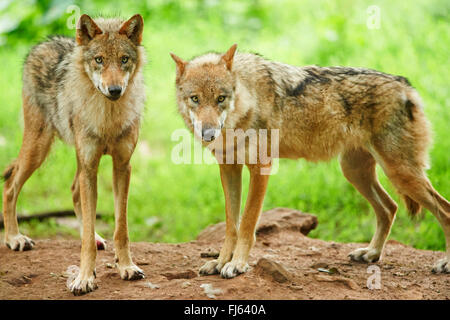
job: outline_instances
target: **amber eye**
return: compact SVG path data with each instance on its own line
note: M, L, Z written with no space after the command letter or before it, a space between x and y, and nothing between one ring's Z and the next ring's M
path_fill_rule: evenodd
M121 60L122 64L126 64L128 61L129 57L125 56L123 56Z
M217 101L220 103L224 102L226 98L227 97L222 95L218 97Z
M97 64L102 64L103 62L103 57L99 56L100 57L95 57L95 60Z
M191 99L194 103L198 103L199 101L198 96L192 96Z

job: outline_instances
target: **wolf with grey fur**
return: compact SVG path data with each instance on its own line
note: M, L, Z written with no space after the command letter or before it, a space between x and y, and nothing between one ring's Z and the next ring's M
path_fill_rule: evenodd
M142 45L143 18L138 14L127 20L98 18L94 20L83 14L78 21L76 39L56 36L32 48L25 61L23 72L23 88L22 92L24 121L23 143L18 157L4 172L3 209L6 245L13 250L20 251L32 249L35 243L29 238L19 232L16 214L16 204L19 193L24 183L46 158L55 136L76 147L77 170L72 187L74 210L81 224L82 243L80 273L70 285L70 290L77 295L95 290L95 266L96 250L105 248L106 242L95 231L97 192L97 171L100 158L104 153L113 157L113 186L115 202L115 223L114 244L116 256L116 264L122 279L131 280L144 278L144 272L133 263L130 252L127 225L127 203L131 169L130 160L138 138L140 119L145 101L145 88L143 78L143 66L145 62L145 54Z
M382 187L377 178L375 168L378 163L403 198L410 214L415 215L424 207L433 213L443 228L447 244L446 256L434 265L433 272L450 273L450 203L434 189L425 172L428 166L428 147L431 141L429 124L425 116L419 95L406 78L363 68L306 66L300 67L269 61L256 54L237 53L235 44L224 54L210 53L185 61L171 53L176 65L176 92L178 109L184 120L195 136L211 149L217 158L220 168L220 175L225 197L226 227L226 237L218 259L210 261L199 270L203 274L219 273L226 278L231 278L248 270L249 252L255 241L255 229L262 207L269 176L261 173L263 166L270 169L270 163L249 163L249 143L243 145L246 153L244 163L224 161L224 154L237 151L234 141L225 138L230 130L279 130L278 153L277 157L294 159L303 158L310 161L325 161L338 156L344 176L370 203L377 216L376 232L368 246L349 253L351 260L372 263L380 259L397 210L397 205ZM239 222L241 206L241 178L243 163L250 169L249 193L242 217ZM222 137L220 144L215 142Z

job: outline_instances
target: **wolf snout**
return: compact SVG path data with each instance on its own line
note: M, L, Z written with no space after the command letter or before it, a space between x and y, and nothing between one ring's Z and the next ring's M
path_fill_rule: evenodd
M122 91L122 87L117 85L113 85L108 87L108 91L111 99L116 100L121 96Z
M202 128L202 139L207 142L211 142L212 141L216 138L216 134L217 130L215 128L205 127L207 128Z

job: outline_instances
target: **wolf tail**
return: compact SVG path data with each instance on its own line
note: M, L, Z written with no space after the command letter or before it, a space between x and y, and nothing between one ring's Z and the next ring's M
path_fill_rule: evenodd
M406 195L403 194L401 195L406 206L408 213L409 214L411 218L416 218L418 215L422 210L422 206L417 202Z

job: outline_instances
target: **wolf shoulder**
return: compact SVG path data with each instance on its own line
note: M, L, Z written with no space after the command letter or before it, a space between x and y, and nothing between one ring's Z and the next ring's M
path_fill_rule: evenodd
M56 96L58 89L58 84L62 82L67 72L71 61L70 57L73 53L76 46L74 38L59 36L48 37L47 40L36 45L32 48L25 59L23 71L23 90L24 94L33 99L34 104L43 108L47 105L56 102Z

